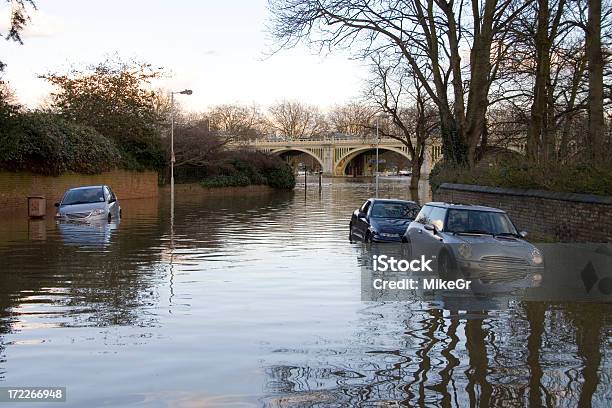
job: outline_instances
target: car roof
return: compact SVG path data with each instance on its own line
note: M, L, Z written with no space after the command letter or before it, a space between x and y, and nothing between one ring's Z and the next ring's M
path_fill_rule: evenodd
M93 185L89 186L84 186L76 187L68 189L68 191L73 190L87 189L98 188L102 189L101 188L105 187L105 185Z
M418 204L414 201L405 200L397 199L391 199L373 198L368 199L373 202L382 202L399 203L414 204Z
M429 202L424 205L438 207L450 209L455 209L477 211L483 211L492 212L505 213L505 211L497 208L478 205L466 204L459 204L443 202Z

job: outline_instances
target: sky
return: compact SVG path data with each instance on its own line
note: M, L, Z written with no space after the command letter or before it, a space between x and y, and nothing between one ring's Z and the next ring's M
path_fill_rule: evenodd
M326 108L358 98L368 71L363 62L352 60L341 51L323 57L304 45L269 56L273 44L265 30L268 17L267 0L164 0L82 1L74 0L36 0L37 8L22 36L24 45L0 40L0 56L7 66L3 79L9 81L21 103L34 108L53 90L39 75L51 72L64 71L73 66L84 66L102 61L106 56L116 54L125 59L135 58L163 68L170 74L159 86L172 90L193 89L193 96L180 96L182 107L192 111L202 111L213 105L225 103L259 104L264 107L283 99L296 100ZM5 2L0 2L0 33L6 33L10 11Z

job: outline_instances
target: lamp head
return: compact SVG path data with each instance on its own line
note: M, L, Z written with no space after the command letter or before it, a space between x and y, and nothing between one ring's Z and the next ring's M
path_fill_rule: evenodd
M187 95L192 95L193 91L189 89L186 89L184 90L178 93L182 94Z

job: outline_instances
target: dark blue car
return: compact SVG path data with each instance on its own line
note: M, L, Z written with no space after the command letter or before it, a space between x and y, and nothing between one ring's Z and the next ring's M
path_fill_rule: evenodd
M420 210L419 206L416 202L403 200L370 198L358 209L353 212L349 226L349 239L357 238L367 242L401 242L403 236L408 226L416 217Z

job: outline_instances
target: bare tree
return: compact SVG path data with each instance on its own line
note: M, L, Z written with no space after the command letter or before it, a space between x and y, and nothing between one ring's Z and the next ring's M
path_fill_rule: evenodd
M528 158L534 161L545 162L553 160L575 161L578 154L584 158L589 156L587 149L590 144L587 129L592 125L586 118L589 102L589 76L587 72L587 56L585 44L588 14L586 0L571 1L561 0L537 0L521 12L513 22L506 40L510 50L497 73L497 94L490 95L490 104L502 103L504 109L512 109L516 120L524 125ZM607 29L602 39L601 50L605 50L612 40L610 31L612 11L606 1L602 18ZM610 95L610 81L604 74L602 82L602 93ZM603 71L610 62L610 56L604 52ZM603 104L611 102L604 95Z
M535 58L536 64L535 81L530 124L528 128L527 145L527 154L533 160L547 161L553 157L554 147L553 130L554 122L554 101L552 97L554 92L551 75L551 53L554 49L554 43L557 39L561 21L564 12L565 0L559 0L555 10L550 7L548 0L537 0L536 14L537 18L537 27L535 33ZM553 15L551 21L551 10Z
M327 131L327 124L323 116L316 107L295 101L283 100L271 106L268 111L268 116L269 126L282 136L292 139L308 138L320 135Z
M331 130L337 133L353 135L361 137L365 137L371 134L371 129L373 117L376 113L376 109L369 105L355 102L351 102L344 105L339 105L332 108L328 115L328 120Z
M588 104L588 111L589 121L587 149L589 159L601 160L605 157L604 142L604 122L603 99L604 91L603 80L604 62L601 38L602 12L602 0L588 0L588 17L586 33L586 52L588 64L589 83Z
M218 132L222 136L236 140L242 140L256 138L260 132L260 128L264 121L264 119L259 109L256 105L248 106L233 104L225 104L212 107L209 112L210 124L211 129Z
M530 1L518 2L514 0L473 0L469 3L440 0L271 0L272 21L271 32L283 47L292 46L302 39L324 47L344 46L351 47L359 56L366 57L384 50L389 50L401 56L413 71L421 86L439 111L444 158L455 163L473 165L477 157L477 148L483 138L490 85L495 79L497 66L507 51L504 40L509 24ZM468 46L470 50L468 71L462 63L462 52Z
M15 93L13 89L7 81L0 80L0 104L5 105L10 105L14 106L18 105L18 100Z
M179 122L175 129L175 139L174 148L176 160L175 166L179 167L181 166L200 167L205 166L211 163L228 142L227 138L223 138L210 131L207 119L201 119L184 122Z
M398 140L406 146L410 157L412 174L410 184L410 188L414 196L417 192L421 173L421 168L425 158L427 141L439 127L438 117L435 109L416 74L401 60L391 65L384 64L382 56L373 59L372 70L372 75L364 96L380 110L389 120L389 125L379 127L379 131L385 136Z

